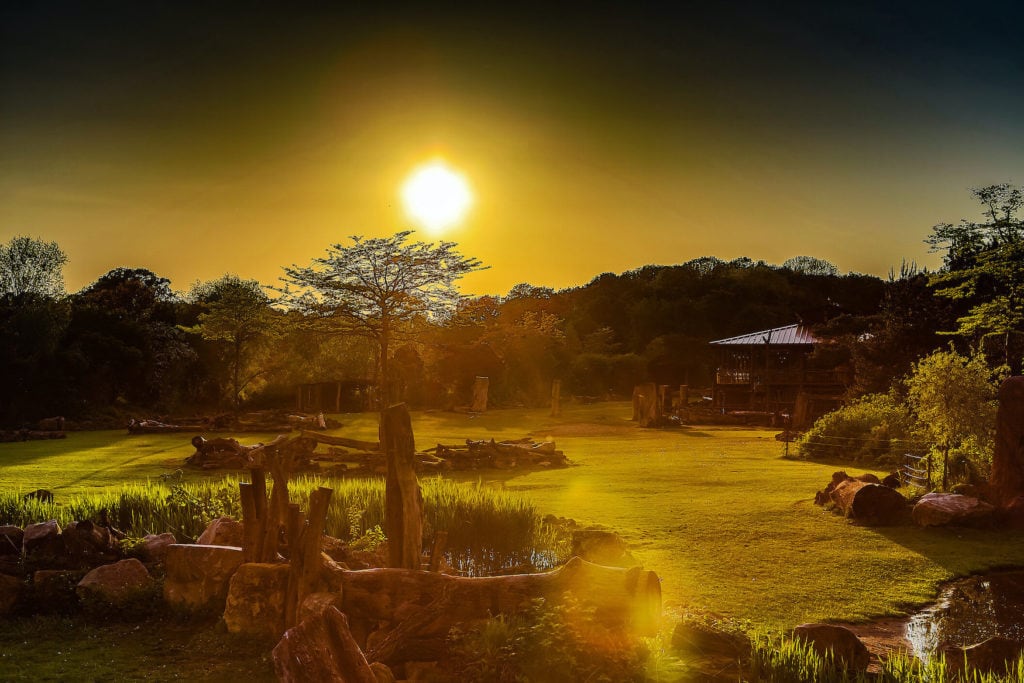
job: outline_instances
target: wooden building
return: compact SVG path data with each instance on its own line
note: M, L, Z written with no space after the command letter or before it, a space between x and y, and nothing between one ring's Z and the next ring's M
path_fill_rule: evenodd
M852 378L847 368L812 368L808 360L815 347L822 342L802 325L794 324L710 342L716 353L716 369L713 390L713 405L724 412L760 413L769 416L780 426L789 425L796 429L806 428L814 419L838 406Z

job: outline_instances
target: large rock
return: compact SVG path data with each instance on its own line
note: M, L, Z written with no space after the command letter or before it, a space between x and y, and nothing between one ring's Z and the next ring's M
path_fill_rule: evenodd
M138 559L130 558L111 564L99 566L88 573L77 585L76 592L83 601L95 600L114 606L125 606L136 600L154 585L154 581L145 567Z
M223 617L229 632L258 636L269 636L278 638L285 632L285 605L289 571L289 564L245 563L240 566L231 578Z
M850 629L838 625L815 623L799 625L793 631L793 638L804 640L820 655L824 657L830 651L836 664L850 670L862 671L867 669L871 655L863 643Z
M62 535L67 565L73 567L92 567L117 561L120 557L120 553L117 539L113 537L108 529L86 520L71 523L64 529Z
M1017 376L1006 379L1002 384L998 394L999 404L996 421L996 439L989 481L995 502L1002 507L1016 497L1024 495L1024 377Z
M923 496L913 508L912 515L914 522L920 526L984 526L992 523L995 515L995 507L976 498L950 493L930 493Z
M156 563L161 562L165 559L168 547L176 543L176 539L173 533L166 532L159 534L149 534L144 537L142 541L136 548L136 552L141 560L148 563Z
M13 612L21 597L23 590L23 582L16 577L0 574L0 616L4 616Z
M13 555L20 555L22 551L24 532L20 527L9 525L2 525L0 528L0 556Z
M243 560L242 550L236 547L190 544L176 544L168 546L165 561L167 574L164 585L164 598L170 605L194 612L220 612L224 608L231 578Z
M224 516L213 520L204 531L197 540L197 544L241 547L243 543L244 527L242 523L229 516Z
M56 520L49 521L33 524L26 526L23 533L23 547L27 560L38 566L63 566L65 553L61 530Z

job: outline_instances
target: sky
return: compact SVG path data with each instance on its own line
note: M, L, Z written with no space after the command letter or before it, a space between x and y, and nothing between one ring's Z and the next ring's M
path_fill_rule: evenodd
M469 181L475 200L463 222L437 235L418 228L416 239L449 240L490 267L463 280L466 293L503 294L520 281L559 289L584 284L599 274L712 256L781 262L797 254L825 258L846 271L885 275L904 260L935 268L941 259L922 242L935 223L979 216L968 189L998 182L1024 183L1024 5L988 3L677 2L671 10L641 3L511 3L503 10L430 4L175 2L5 3L0 12L0 243L20 234L57 242L69 256L64 278L73 292L118 266L149 268L181 290L228 273L276 284L284 265L307 264L350 236L383 237L415 226L398 197L403 180L423 162L440 157Z

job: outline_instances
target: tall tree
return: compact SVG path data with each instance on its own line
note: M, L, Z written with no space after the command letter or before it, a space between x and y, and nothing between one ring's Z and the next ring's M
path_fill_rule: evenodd
M930 281L938 294L962 305L962 314L957 320L957 327L951 333L972 341L995 342L1001 349L1004 363L1017 373L1021 371L1022 350L1019 340L1024 333L1024 219L1019 215L1024 203L1024 193L1020 188L1005 183L973 189L972 194L983 207L983 221L961 220L959 224L942 223L935 225L926 241L937 251L944 251L944 267Z
M377 351L377 363L382 402L386 405L390 399L390 379L389 360L392 344L402 337L407 326L416 319L440 319L451 313L460 298L454 283L467 274L484 268L478 260L461 256L453 242L427 243L408 243L412 231L403 231L386 238L351 237L352 245L333 244L329 247L325 257L314 259L311 265L285 267L280 301L339 332L359 335L371 340Z
M0 246L0 296L20 299L27 295L56 299L64 296L64 283L62 270L68 259L56 242L49 242L25 236L15 236L6 244Z
M245 392L253 383L272 369L265 351L267 343L279 336L281 316L271 308L271 301L258 281L241 279L236 275L228 274L214 281L194 285L187 298L205 309L198 317L198 325L187 329L218 345L228 371L231 403L237 411Z

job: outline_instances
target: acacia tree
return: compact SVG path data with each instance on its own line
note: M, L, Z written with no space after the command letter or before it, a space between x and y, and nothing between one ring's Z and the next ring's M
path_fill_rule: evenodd
M214 281L195 284L189 294L189 300L203 306L206 310L198 316L198 324L187 330L219 345L230 375L230 400L235 409L239 408L244 393L254 382L268 373L272 368L264 352L269 343L280 336L280 315L271 308L271 301L257 280L244 280L233 274L228 274Z
M6 244L0 246L0 296L19 298L29 294L45 298L56 299L64 295L64 283L62 270L68 259L56 242L49 242L25 236L15 236Z
M962 219L959 224L941 223L934 226L927 242L937 251L945 250L943 270L933 276L931 283L937 294L962 304L966 312L957 319L957 329L950 333L975 341L995 339L1002 345L1003 362L1015 372L1021 371L1021 354L1019 348L1015 350L1013 340L1024 334L1024 219L1019 215L1024 203L1024 191L1006 183L973 189L972 194L983 206L984 221L978 222Z
M312 265L284 267L280 302L303 313L320 327L338 333L358 335L369 339L374 347L382 401L386 407L390 399L390 374L389 361L392 345L403 336L409 325L417 319L440 320L452 311L460 298L455 286L456 281L467 274L484 268L478 260L461 256L453 242L428 243L407 241L414 231L402 231L390 237L365 239L360 236L351 236L352 245L333 244L327 250L327 255L313 260Z

